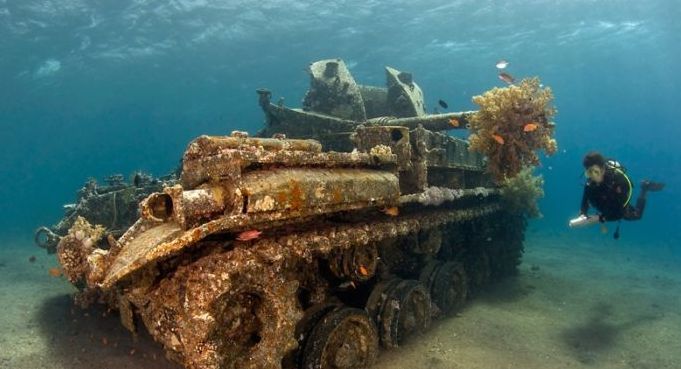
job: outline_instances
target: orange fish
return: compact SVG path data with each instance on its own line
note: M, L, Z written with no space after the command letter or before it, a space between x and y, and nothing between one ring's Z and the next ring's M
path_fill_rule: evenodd
M524 132L530 132L534 131L538 128L538 124L531 122L525 125L523 129Z
M236 240L241 241L248 241L253 240L259 238L262 233L261 231L255 230L246 230L248 231L241 232L236 238Z
M364 276L368 276L369 274L369 273L366 267L362 265L359 266L359 271L360 275Z
M390 216L397 216L399 215L399 211L398 207L389 207L391 208L386 208L382 209L382 212Z
M450 117L449 124L453 127L459 127L460 125L460 124L459 120L454 117L452 117L451 119Z
M492 134L492 137L498 144L503 145L505 142L502 136L501 136L497 134Z
M62 272L60 268L55 267L49 269L48 272L52 277L60 277L62 274Z

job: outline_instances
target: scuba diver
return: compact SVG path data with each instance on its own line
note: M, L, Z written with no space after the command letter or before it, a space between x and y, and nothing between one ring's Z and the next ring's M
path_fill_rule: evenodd
M623 167L617 162L613 160L606 160L599 152L590 152L584 157L583 162L587 179L584 189L579 217L571 220L569 226L574 227L610 221L631 220L639 220L643 215L646 203L646 198L648 191L658 192L664 188L664 183L654 182L647 180L641 181L641 191L634 207L630 202L633 191L633 186ZM590 204L598 211L598 215L587 215ZM619 239L619 223L614 234L615 239Z

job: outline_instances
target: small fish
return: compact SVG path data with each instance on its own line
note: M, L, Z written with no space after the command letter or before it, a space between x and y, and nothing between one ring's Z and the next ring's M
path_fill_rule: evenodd
M54 267L48 270L49 275L53 277L60 277L62 274L62 272L60 268Z
M459 127L460 125L460 123L458 119L454 117L453 117L449 119L449 124L453 127Z
M512 84L516 81L515 80L511 75L504 72L500 72L502 73L499 73L499 79L500 79L508 84Z
M246 230L248 231L241 232L236 238L236 240L241 241L248 241L253 240L259 238L262 233L261 231L255 230Z
M386 208L382 209L382 212L390 216L397 216L399 215L399 211L398 207L389 207L391 208Z
M524 125L523 130L525 132L530 132L534 131L538 128L538 124L531 122Z
M497 69L502 70L506 68L509 64L509 62L503 59L501 60L500 60L496 63L496 67Z
M492 134L492 137L498 144L503 145L505 142L502 136L501 136L497 134Z
M364 276L368 276L369 275L369 271L367 269L364 265L360 265L359 267L359 271L360 275Z
M38 259L33 255L31 255L28 260L29 262L33 263Z
M438 99L438 102L439 106L440 106L445 109L449 108L448 107L448 104L444 101L440 99L439 101Z

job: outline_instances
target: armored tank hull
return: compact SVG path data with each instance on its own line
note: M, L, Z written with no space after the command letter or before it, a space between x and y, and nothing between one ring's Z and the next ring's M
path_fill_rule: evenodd
M312 83L301 110L270 103L270 92L258 91L267 122L257 138L238 132L222 137L202 136L190 143L184 155L180 183L153 194L140 203L140 218L120 238L107 237L108 247L97 247L105 232L79 218L59 244L58 257L68 279L82 288L78 302L104 301L120 311L122 324L134 332L141 324L167 350L168 357L192 369L245 368L370 368L381 348L393 350L414 334L427 331L433 319L453 313L489 282L514 273L521 256L526 218L505 208L496 185L485 172L485 159L468 151L466 142L446 135L446 129L464 125L468 112L427 116L419 88L409 76L388 67L388 88L357 87L341 60L327 60L311 64Z

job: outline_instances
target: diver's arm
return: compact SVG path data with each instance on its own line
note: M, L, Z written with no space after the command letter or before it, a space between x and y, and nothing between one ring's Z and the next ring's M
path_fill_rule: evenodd
M585 184L583 192L583 196L582 198L580 211L580 215L585 215L586 217L589 207L588 197L589 188L588 184Z
M626 202L629 197L630 187L629 182L625 176L625 175L620 172L615 172L614 183L613 189L615 193L614 194L620 209L624 206Z

